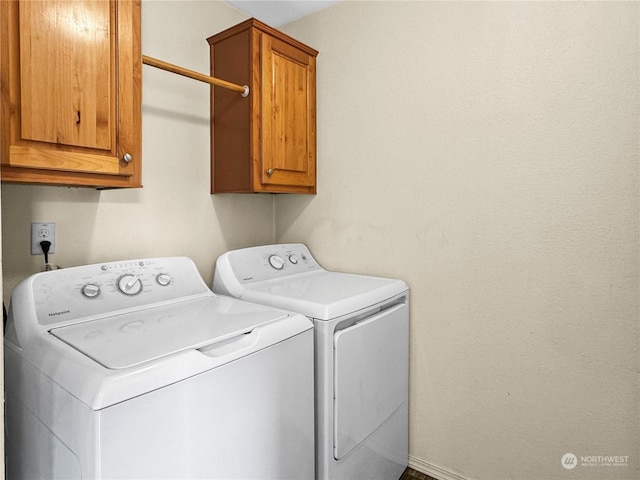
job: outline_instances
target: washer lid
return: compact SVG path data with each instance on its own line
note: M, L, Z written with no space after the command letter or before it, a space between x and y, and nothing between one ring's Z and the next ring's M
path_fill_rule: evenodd
M50 333L72 347L108 369L123 369L189 349L195 349L248 332L258 326L287 317L286 313L246 303L215 296L208 296L201 298L180 302L165 306L146 309L52 329Z
M358 311L408 291L408 286L401 280L359 275L321 270L286 277L281 279L264 281L250 285L240 297L245 300L297 312L309 317L321 320L329 320Z

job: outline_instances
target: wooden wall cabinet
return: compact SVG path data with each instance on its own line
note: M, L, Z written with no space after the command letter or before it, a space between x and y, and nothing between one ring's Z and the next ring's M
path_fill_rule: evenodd
M316 193L316 61L317 51L253 18L209 38L212 76L250 87L250 93L246 98L235 92L216 87L212 90L212 144L211 193L226 193L268 192L275 193Z
M0 159L2 180L9 182L100 187L141 187L141 95L140 2L128 0L77 0L15 1L0 1Z

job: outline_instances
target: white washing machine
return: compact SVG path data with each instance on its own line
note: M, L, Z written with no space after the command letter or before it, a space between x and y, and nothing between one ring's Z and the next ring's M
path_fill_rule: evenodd
M313 320L315 329L316 391L316 478L320 480L339 479L397 480L408 464L408 367L409 289L403 281L328 271L321 268L303 244L284 244L257 247L227 252L217 259L213 288L215 292L258 303L301 313Z
M136 260L84 266L35 274L14 288L5 340L6 464L8 479L297 479L314 477L313 327L307 317L212 294L191 260L182 257Z

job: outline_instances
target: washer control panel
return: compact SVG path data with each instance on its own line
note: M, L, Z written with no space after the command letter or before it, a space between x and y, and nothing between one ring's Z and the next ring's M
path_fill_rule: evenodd
M220 256L216 264L215 277L221 279L221 269L226 276L230 274L241 283L249 283L274 279L321 269L304 244L275 244L230 251Z
M81 318L111 314L120 310L145 307L152 304L174 300L179 298L211 292L202 279L194 263L186 257L168 257L96 264L57 270L36 274L25 281L30 281L39 325L50 325L64 323Z

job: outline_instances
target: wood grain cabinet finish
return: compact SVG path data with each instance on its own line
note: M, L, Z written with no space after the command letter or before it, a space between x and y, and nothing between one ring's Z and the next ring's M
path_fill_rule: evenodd
M212 92L212 148L211 193L238 193L259 192L282 193L316 193L316 61L317 51L253 18L209 38L212 76L250 87L249 97L244 97L226 89L215 87Z
M140 2L127 0L30 0L12 1L2 0L0 4L0 159L2 181L10 182L99 187L141 187L141 97Z

